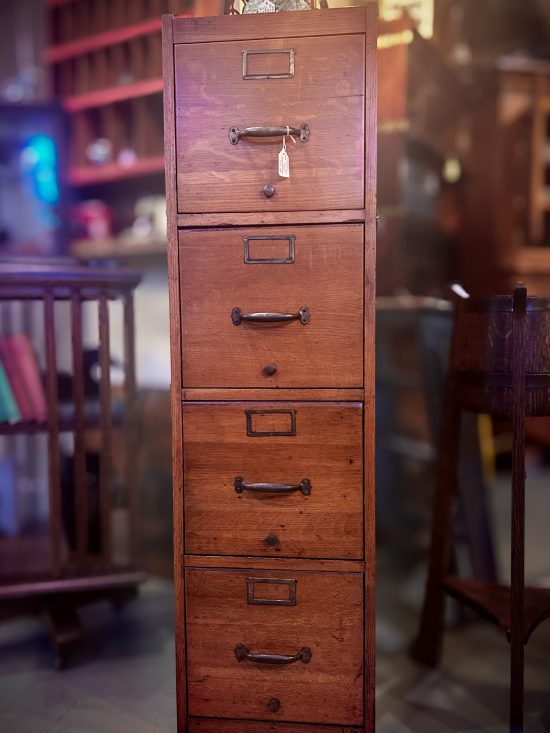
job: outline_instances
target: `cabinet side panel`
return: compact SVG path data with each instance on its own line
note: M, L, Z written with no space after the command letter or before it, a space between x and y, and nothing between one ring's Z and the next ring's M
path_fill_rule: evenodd
M365 725L366 731L374 731L375 727L375 534L374 415L374 377L375 337L374 328L375 320L376 214L377 121L377 77L376 73L377 5L371 4L366 7L366 62L365 79L366 85L365 104L366 155L365 168L365 304L364 364L365 410L364 415L365 537Z
M186 684L184 583L183 544L183 460L182 437L181 374L181 359L179 269L176 202L177 197L176 184L174 62L173 25L172 17L166 14L163 18L163 31L164 127L168 246L168 278L171 350L171 406L172 428L173 484L173 532L174 554L175 612L176 662L178 733L184 733L187 727Z

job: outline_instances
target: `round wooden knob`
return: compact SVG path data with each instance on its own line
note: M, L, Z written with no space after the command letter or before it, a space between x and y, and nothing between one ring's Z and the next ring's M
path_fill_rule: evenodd
M269 711L272 712L278 712L280 708L280 700L276 698L271 698L273 699L270 699L267 706Z
M263 372L265 376L273 376L277 371L277 366L273 363L269 363L271 364L267 364L263 369Z
M270 184L266 184L263 189L264 196L267 198L271 198L275 193L276 190L274 186Z

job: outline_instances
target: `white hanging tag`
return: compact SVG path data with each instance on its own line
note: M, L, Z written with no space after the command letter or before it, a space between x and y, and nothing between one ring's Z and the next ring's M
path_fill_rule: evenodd
M283 147L279 153L278 160L278 171L280 177L290 178L289 159L288 154L286 150L286 139L287 138L283 137Z
M258 13L266 13L275 12L276 10L275 2L271 0L264 0L256 7L255 12Z

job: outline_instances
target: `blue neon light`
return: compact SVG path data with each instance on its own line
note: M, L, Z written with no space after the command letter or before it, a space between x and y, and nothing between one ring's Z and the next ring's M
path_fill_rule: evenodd
M53 138L44 134L37 134L30 138L21 152L21 166L31 177L35 194L40 200L49 205L56 205L59 201L59 188L57 178L57 151Z

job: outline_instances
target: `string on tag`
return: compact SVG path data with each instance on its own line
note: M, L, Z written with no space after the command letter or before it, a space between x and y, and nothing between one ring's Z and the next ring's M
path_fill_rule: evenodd
M286 126L287 128L287 132L286 137L290 137L292 140L294 144L296 144L296 140L294 136L290 135L290 128L287 124Z

